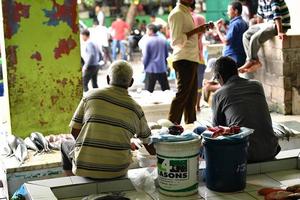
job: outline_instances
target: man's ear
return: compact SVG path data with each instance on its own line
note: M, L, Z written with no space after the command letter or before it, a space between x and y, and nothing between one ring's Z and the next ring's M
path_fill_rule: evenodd
M110 82L110 78L108 74L106 78L107 79L107 83L109 86Z
M133 85L134 79L132 78L130 83L128 87L131 87Z

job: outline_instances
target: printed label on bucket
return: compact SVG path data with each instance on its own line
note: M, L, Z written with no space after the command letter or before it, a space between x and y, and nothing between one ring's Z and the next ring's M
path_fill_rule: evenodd
M157 163L158 173L159 177L158 178L160 189L167 191L182 192L186 192L192 190L194 190L198 185L197 177L198 167L198 161L197 157L189 158L166 158L160 155L157 155Z

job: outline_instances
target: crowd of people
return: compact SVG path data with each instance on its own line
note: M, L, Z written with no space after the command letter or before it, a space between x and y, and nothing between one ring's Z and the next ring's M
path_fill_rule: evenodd
M285 39L285 33L290 27L290 19L288 9L284 0L258 0L258 13L253 19L249 13L245 21L245 6L239 1L232 2L228 7L228 14L230 21L227 27L223 30L225 24L224 20L206 23L204 18L193 12L194 0L178 0L177 4L168 16L168 23L164 25L160 23L155 19L146 27L146 34L139 42L142 54L142 62L146 73L145 86L146 90L153 92L155 81L159 81L162 90L169 90L169 86L166 74L167 70L166 60L169 55L168 49L172 47L172 66L176 72L177 86L176 94L171 103L168 119L175 124L182 124L182 114L187 125L196 121L196 113L199 108L199 99L201 95L205 63L202 39L206 32L215 31L224 46L223 56L215 59L212 65L213 78L203 84L203 88L213 88L215 93L212 98L213 126L236 126L252 128L254 132L249 138L248 162L258 162L273 159L280 150L278 140L274 134L266 100L263 90L262 84L257 81L240 77L239 73L251 73L261 67L257 54L261 44L277 35L281 39ZM151 133L144 114L141 108L129 95L127 90L133 83L133 70L126 58L124 41L130 30L129 26L121 17L117 17L110 29L104 34L107 41L109 31L112 39L112 62L107 78L108 88L92 90L82 99L75 112L70 124L76 143L62 145L63 166L67 175L73 174L95 178L113 178L125 175L130 163L131 150L130 138L137 137L141 139L150 154L155 154L155 149L147 143ZM87 43L84 51L91 56L84 56L83 72L84 86L91 79L93 83L93 87L97 87L94 78L98 68L95 63L100 59L95 50L101 48L89 41L89 31L82 31L83 40ZM98 27L103 25L101 9L97 8ZM120 52L122 61L117 61L117 48ZM103 59L110 60L109 49ZM168 43L165 37L170 37Z

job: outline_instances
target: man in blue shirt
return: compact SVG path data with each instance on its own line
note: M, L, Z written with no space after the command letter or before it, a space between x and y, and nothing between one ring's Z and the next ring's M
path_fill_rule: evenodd
M142 51L143 55L143 60L144 68L146 73L145 82L145 90L147 90L152 93L154 89L156 81L158 80L162 90L166 90L170 89L169 84L167 78L167 71L166 58L168 57L168 53L167 44L166 40L160 37L156 34L157 30L156 26L150 23L147 27L147 33L148 37L146 38L144 51Z
M228 7L228 15L230 19L231 20L227 31L226 36L220 31L221 26L223 20L219 20L217 23L216 29L219 36L223 44L224 43L225 44L223 56L229 56L234 59L237 63L238 68L239 67L241 66L245 63L246 55L244 50L242 38L243 38L243 34L248 28L248 27L247 23L243 20L241 16L242 10L242 4L239 2L232 2Z

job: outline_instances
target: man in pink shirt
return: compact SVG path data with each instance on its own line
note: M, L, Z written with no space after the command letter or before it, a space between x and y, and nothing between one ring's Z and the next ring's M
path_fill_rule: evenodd
M111 28L113 41L112 44L112 54L113 60L116 60L117 58L117 49L119 49L121 53L122 57L123 60L127 60L126 51L125 41L127 36L127 34L130 28L129 24L124 21L120 15L118 15L116 20L112 23Z
M200 60L197 71L197 79L198 83L197 94L196 111L200 111L200 102L202 94L203 80L206 67L204 58L203 53L203 47L202 40L203 34L204 33L200 32L198 34L198 38L199 56ZM191 8L191 15L192 15L195 26L196 27L200 26L205 24L206 21L204 17L201 15L194 12L195 10L195 2L190 6Z

